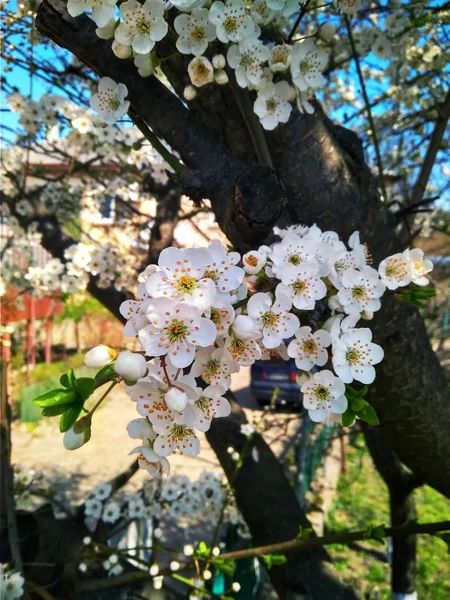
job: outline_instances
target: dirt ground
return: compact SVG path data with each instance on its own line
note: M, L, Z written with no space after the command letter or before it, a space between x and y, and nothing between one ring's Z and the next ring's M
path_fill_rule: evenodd
M81 500L85 494L99 483L108 480L127 468L133 460L127 453L139 442L129 438L126 429L128 422L138 416L134 404L125 393L123 389L119 387L96 413L93 421L91 441L75 451L68 451L64 448L58 428L58 419L43 419L33 431L19 421L15 421L12 426L12 459L14 464L26 469L33 469L57 477L72 496L66 499L77 502ZM220 471L220 466L204 435L199 433L201 444L201 454L196 457L172 456L170 460L173 474L184 474L195 480L204 469L211 471ZM299 416L294 413L277 413L266 417L272 426L265 436L275 452L281 452L298 426ZM250 392L249 386L250 378L249 368L245 368L233 378L232 388L250 420L258 407ZM145 472L139 472L133 478L131 484L132 488L139 488L141 484L148 476Z

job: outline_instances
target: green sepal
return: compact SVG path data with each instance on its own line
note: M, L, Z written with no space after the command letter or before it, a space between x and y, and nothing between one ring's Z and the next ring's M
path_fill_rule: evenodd
M71 404L77 401L77 393L73 390L69 390L65 388L59 388L44 393L33 400L33 403L40 407L47 407L65 404Z
M80 414L83 407L84 402L83 400L79 400L70 406L61 416L59 427L61 433L65 433L67 431L72 427L77 420Z
M83 403L88 399L96 388L96 380L92 378L82 377L75 380L75 388L78 395L81 400L83 400Z
M113 361L104 366L97 372L95 376L95 380L99 380L108 381L112 380L117 376L114 370L114 363Z

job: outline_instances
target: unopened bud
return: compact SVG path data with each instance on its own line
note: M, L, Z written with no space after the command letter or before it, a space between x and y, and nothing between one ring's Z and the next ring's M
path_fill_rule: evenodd
M319 37L324 41L331 41L334 35L335 35L336 29L334 25L330 22L324 22L319 29Z
M215 82L219 85L224 85L228 83L229 79L227 74L224 70L220 70L215 72L214 76Z
M183 94L185 99L189 101L193 100L196 96L197 95L197 91L194 86L190 85L189 85L184 88L184 90Z
M225 56L221 54L216 54L212 59L212 63L214 68L218 70L220 70L224 69L226 65L226 61Z
M132 50L131 46L122 44L114 40L112 44L112 50L115 55L119 58L122 59L126 59L132 56Z
M79 433L75 433L73 426L64 434L63 441L64 447L68 450L74 450L79 448L89 441L91 434L90 428L86 429Z
M238 315L235 320L232 326L232 330L236 337L242 340L249 340L253 338L255 334L255 325L253 321L249 316L243 315Z
M173 411L177 412L181 412L186 407L187 401L187 396L185 392L175 387L171 387L164 396L165 402L168 408Z
M128 351L124 351L120 353L115 362L114 367L115 372L126 380L131 381L136 381L146 375L148 369L147 367L147 363L144 356L140 354Z
M93 348L87 352L84 358L84 363L87 367L99 369L113 361L118 355L117 351L105 345L98 345Z
M114 18L111 18L105 26L96 28L95 32L98 37L105 40L110 39L114 36L115 26L116 22Z

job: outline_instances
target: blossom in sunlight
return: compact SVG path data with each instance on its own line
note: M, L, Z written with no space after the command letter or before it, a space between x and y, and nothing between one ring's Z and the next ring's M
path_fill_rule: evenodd
M409 250L392 255L380 262L378 270L381 279L388 289L393 290L407 285L411 282L412 276L411 269L411 265L409 257Z
M270 52L269 61L269 66L272 72L281 72L286 71L289 67L291 63L292 55L292 47L286 43L281 45L277 45L272 48Z
M331 343L332 339L330 334L326 331L322 329L315 332L308 326L304 326L299 328L295 335L295 339L290 342L287 349L288 354L291 358L295 358L295 363L298 369L305 371L310 371L315 366L324 366L328 360L328 353L326 349Z
M239 42L245 38L251 36L256 38L259 34L259 30L253 22L252 18L248 15L244 3L239 0L228 0L225 4L220 1L216 1L212 4L209 15L210 20L217 28L217 36L220 41L224 43L233 42Z
M257 114L264 129L269 130L275 129L279 123L286 123L289 119L292 110L292 106L289 101L292 95L293 90L286 81L281 81L277 83L267 83L258 93L257 98L254 104L254 112Z
M375 370L373 365L380 363L383 359L384 355L384 351L379 345L372 343L372 333L370 329L366 328L349 328L333 344L333 366L336 373L344 383L350 383L355 380L365 384L369 384L373 382L375 378Z
M120 506L114 501L110 501L105 505L102 516L102 521L109 523L114 523L120 518L121 512Z
M205 248L195 248L184 250L168 247L161 252L158 262L160 270L152 274L145 282L145 287L148 293L154 298L163 297L193 305L203 309L209 308L213 303L215 296L215 283L206 272L212 260L211 254Z
M292 51L291 71L293 82L300 91L305 91L309 88L316 89L324 86L325 80L322 73L325 69L328 62L328 54L323 50L318 47L312 39L308 39L295 44Z
M167 435L159 435L155 441L154 448L158 455L165 457L175 452L182 454L195 456L199 454L200 450L200 443L193 430L185 425L180 425L174 424Z
M218 240L214 240L209 243L208 250L211 256L211 260L206 267L204 277L211 278L215 285L215 292L214 305L219 306L227 304L232 300L230 293L239 288L243 281L245 274L244 270L240 267L236 266L240 259L239 253L235 252L228 252L225 246Z
M242 260L244 270L248 274L253 275L261 271L265 265L267 258L266 253L260 249L259 251L254 250L247 253L243 255Z
M153 449L148 446L143 445L135 448L129 453L131 454L138 453L138 463L140 468L146 470L151 475L155 476L164 473L168 475L170 471L170 466L168 460L163 456L156 453Z
M316 264L306 262L297 266L291 264L286 266L281 279L282 283L277 286L277 293L284 294L291 298L294 306L299 309L304 310L312 310L317 300L324 298L327 292L325 283L318 276L319 268Z
M200 395L195 400L191 400L187 406L187 411L193 414L192 422L194 429L204 432L208 431L210 427L213 418L226 417L231 413L231 406L227 399L223 397L225 390L223 387L210 385L202 391L199 387Z
M412 281L417 285L424 286L428 284L429 282L428 278L424 276L433 270L433 265L432 261L424 258L424 254L423 250L417 248L409 251L409 258L411 266Z
M118 83L108 77L104 77L99 80L97 93L91 96L90 103L91 108L97 112L99 120L107 124L111 125L126 114L131 103L125 99L128 94L128 89L124 84Z
M72 17L76 17L88 11L91 11L92 18L100 29L101 28L105 27L113 17L117 0L69 0L67 4L67 10Z
M177 49L183 54L192 54L196 56L200 56L206 51L208 44L216 38L216 29L209 19L209 10L203 9L194 9L190 15L184 14L177 16L174 21L174 26L175 30L179 36L176 42Z
M379 310L381 306L380 298L386 289L384 284L380 279L377 271L369 266L365 266L360 272L354 269L346 269L341 277L342 287L337 294L337 298L342 305L346 313L350 314L364 310L372 312Z
M136 0L128 0L120 6L120 12L123 20L115 31L115 38L120 44L129 45L137 54L146 54L152 50L156 42L162 40L167 33L168 29L167 23L164 19L165 5L158 0L147 0L142 4Z
M282 340L292 337L299 327L300 323L298 317L289 311L292 307L292 302L288 297L281 294L277 295L274 301L267 293L255 293L249 300L247 306L248 314L257 325L257 329L262 335L262 344L267 348L277 348L282 342Z
M314 374L314 376L301 386L301 391L303 394L303 404L312 420L316 422L321 422L327 419L330 414L343 414L347 408L348 402L345 393L345 384L329 370L325 370Z

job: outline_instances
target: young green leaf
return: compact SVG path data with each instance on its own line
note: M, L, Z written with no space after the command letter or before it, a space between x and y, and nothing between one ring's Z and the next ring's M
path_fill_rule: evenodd
M362 397L358 396L348 397L349 404L353 412L359 414L359 413L368 403Z
M33 400L33 403L40 407L46 407L59 405L64 404L70 404L77 401L77 393L73 390L69 390L65 388L58 388L60 389L51 390L39 396Z
M286 564L287 560L286 556L278 554L268 554L263 556L263 559L267 566L269 570L272 566L277 565Z
M60 378L60 384L64 387L70 389L70 382L69 377L67 373L64 373Z
M75 383L75 388L77 392L79 397L83 400L83 402L87 400L96 388L96 381L92 378L83 377L77 379Z
M64 433L70 429L74 424L78 418L81 411L83 407L83 400L78 400L75 404L70 405L69 409L62 414L59 425L60 432Z
M349 407L348 407L346 411L342 414L342 425L346 427L352 425L355 420L355 414L353 410Z
M98 382L98 380L106 381L110 381L112 380L117 376L114 370L114 362L112 362L104 366L96 373L95 378Z
M379 425L380 423L376 412L373 406L368 403L358 414L358 417L370 425Z
M47 417L51 417L60 415L67 411L72 405L70 404L60 404L62 405L49 406L42 409L42 416Z

